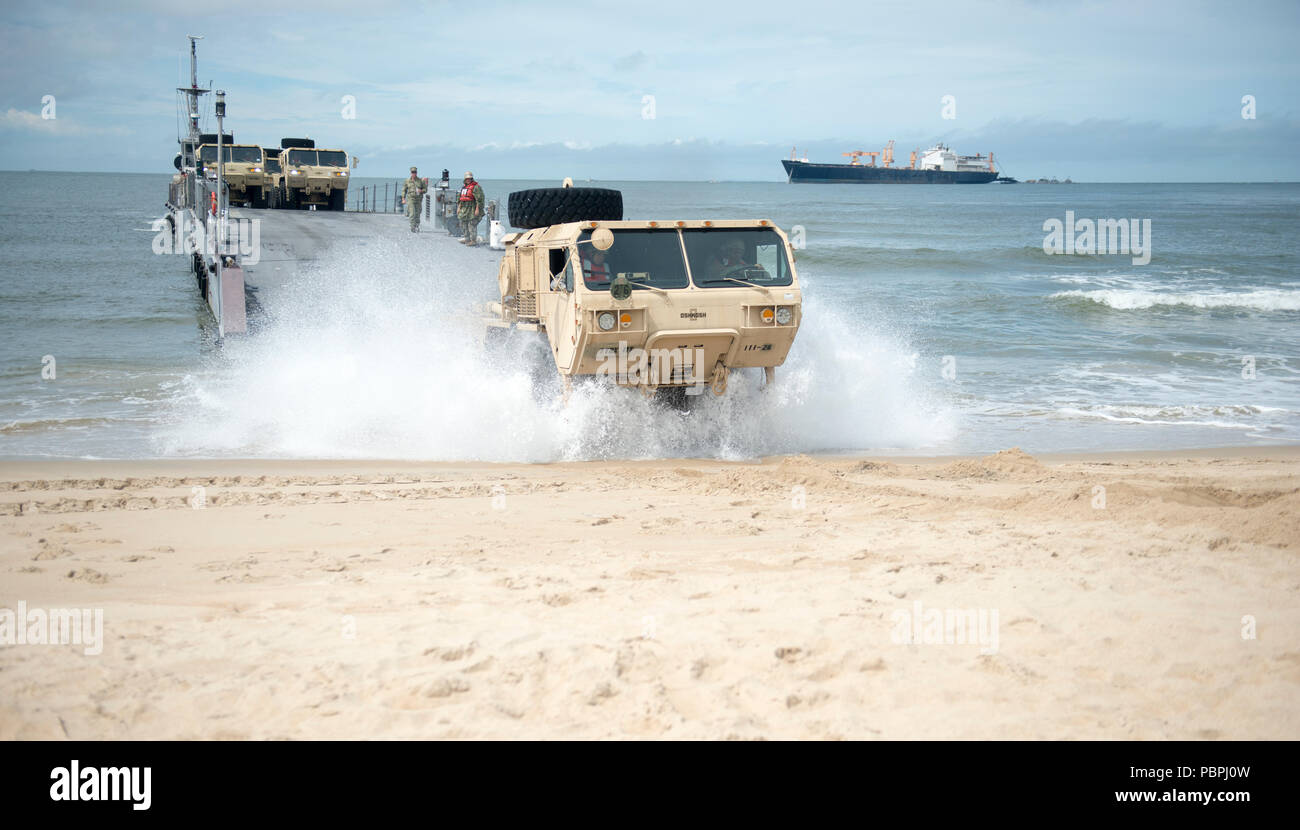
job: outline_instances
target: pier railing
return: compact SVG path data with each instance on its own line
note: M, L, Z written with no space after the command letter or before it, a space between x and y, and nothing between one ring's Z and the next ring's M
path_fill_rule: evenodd
M350 188L346 210L357 212L402 213L405 209L401 202L402 182L366 185L359 188Z
M346 210L352 212L383 213L405 213L401 193L404 182L374 184L349 188ZM460 234L460 226L456 216L457 210L456 191L443 188L433 188L424 196L421 210L425 221L431 220L435 226L456 234ZM498 218L499 207L497 200L489 200L485 205L485 216L490 221Z

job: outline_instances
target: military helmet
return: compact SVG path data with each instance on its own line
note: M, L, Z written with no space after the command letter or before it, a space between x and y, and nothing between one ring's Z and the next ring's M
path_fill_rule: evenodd
M411 173L416 173L417 171L417 167L413 166L409 169Z

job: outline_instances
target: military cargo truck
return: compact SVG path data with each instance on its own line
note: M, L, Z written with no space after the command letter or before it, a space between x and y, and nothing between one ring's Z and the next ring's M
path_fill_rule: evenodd
M281 207L292 209L304 209L313 204L323 206L332 211L343 211L349 179L348 154L344 150L315 148L312 139L283 139L280 160L282 168L280 194Z
M223 145L221 149L224 162L222 174L227 188L229 203L234 204L244 204L256 208L266 207L267 193L267 177L265 173L262 147L255 145ZM201 144L197 150L205 177L216 179L217 144Z
M801 295L791 247L785 234L768 220L623 220L621 194L610 189L565 187L523 191L509 194L510 224L526 230L507 236L498 274L499 301L489 304L485 321L488 346L498 353L527 349L527 336L541 341L566 391L577 376L606 377L614 383L680 403L708 388L716 395L724 395L731 370L761 367L768 385L774 381L776 367L784 364L801 321Z

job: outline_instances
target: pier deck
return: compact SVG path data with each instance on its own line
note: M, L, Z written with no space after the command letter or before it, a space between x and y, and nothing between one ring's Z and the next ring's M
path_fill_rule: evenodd
M238 220L259 220L259 258L254 264L247 257L242 262L250 318L270 312L283 305L284 292L290 290L303 270L324 259L332 251L361 247L379 239L406 239L411 236L405 215L386 213L304 211L238 208L231 207L229 216ZM474 248L466 248L430 220L423 223L416 240L418 244L436 246L452 266L464 269L467 276L495 288L496 264L501 252L490 249L484 241ZM481 241L486 240L486 219L479 227Z

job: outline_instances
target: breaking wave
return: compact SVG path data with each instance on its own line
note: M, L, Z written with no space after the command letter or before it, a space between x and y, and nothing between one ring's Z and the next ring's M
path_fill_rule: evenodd
M1069 290L1051 294L1050 299L1094 304L1117 310L1133 310L1179 306L1202 309L1239 308L1257 311L1300 311L1300 291L1273 289L1262 289L1234 292L1164 292L1135 289L1108 288L1092 290Z

